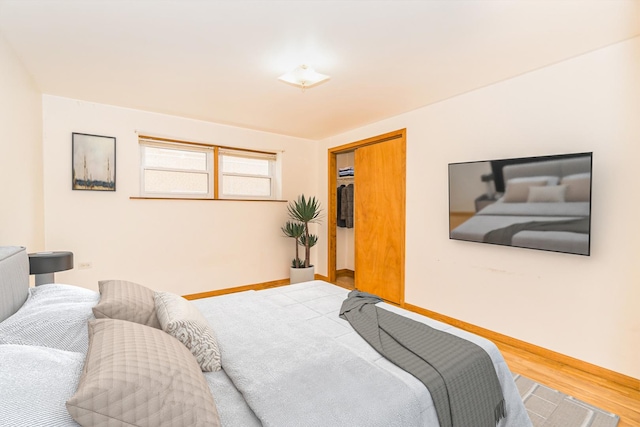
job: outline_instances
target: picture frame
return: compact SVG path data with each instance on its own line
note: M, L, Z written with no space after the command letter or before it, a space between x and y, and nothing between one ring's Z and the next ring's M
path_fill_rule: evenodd
M72 133L72 190L107 191L116 191L116 137L104 136L80 133Z

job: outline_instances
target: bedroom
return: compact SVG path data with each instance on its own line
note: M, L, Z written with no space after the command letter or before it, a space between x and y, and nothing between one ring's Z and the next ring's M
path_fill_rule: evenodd
M90 287L105 276L125 278L183 294L285 279L291 247L278 231L284 215L284 204L265 204L255 211L242 204L129 200L138 193L137 146L134 129L196 140L225 139L230 145L282 149L288 158L283 173L283 198L290 199L303 192L327 200L326 152L330 148L401 128L407 128L407 215L405 301L635 378L640 378L640 316L636 307L640 298L640 272L637 261L640 233L634 214L639 210L640 201L635 194L640 130L635 119L640 113L638 2L613 2L636 13L617 25L631 30L624 37L551 62L538 69L418 109L318 139L287 136L92 102L82 93L60 95L41 90L4 33L0 44L2 64L0 118L2 194L5 201L1 213L0 244L24 244L31 251L50 249L73 250L78 261L92 261L93 268L59 273L59 281ZM448 237L446 165L451 162L587 151L594 152L593 212L591 257L585 257L451 241ZM69 183L70 133L81 131L118 137L118 192L109 194L71 192ZM326 223L320 227L321 240L314 253L319 274L326 274L327 252ZM284 85L277 88L297 95L314 96L335 83L335 79L302 95ZM262 244L247 248L245 239L257 235ZM180 232L157 232L169 224ZM158 265L173 266L169 271L159 271ZM275 81L278 73L264 77Z

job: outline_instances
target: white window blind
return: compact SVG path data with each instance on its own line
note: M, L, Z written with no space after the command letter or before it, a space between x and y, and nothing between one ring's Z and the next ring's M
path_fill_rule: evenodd
M160 143L149 140L140 139L141 157L141 196L153 197L213 198L213 147L168 143Z

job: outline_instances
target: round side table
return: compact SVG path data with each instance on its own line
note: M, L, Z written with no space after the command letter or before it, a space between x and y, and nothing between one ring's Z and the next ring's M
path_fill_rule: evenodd
M30 274L35 274L35 285L38 286L49 283L55 283L54 273L60 271L68 270L73 268L73 253L64 251L50 251L48 252L39 252L29 254Z

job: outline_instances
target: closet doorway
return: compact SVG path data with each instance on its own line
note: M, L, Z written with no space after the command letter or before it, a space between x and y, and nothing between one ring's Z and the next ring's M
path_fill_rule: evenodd
M337 234L338 214L338 188L340 184L339 171L344 165L338 166L338 157L349 153L353 161L353 241L355 284L356 289L376 294L387 301L402 305L404 300L405 243L406 152L406 129L396 131L333 148L328 151L329 176L328 267L328 275L331 282L336 281L338 244ZM340 251L345 251L342 244Z

